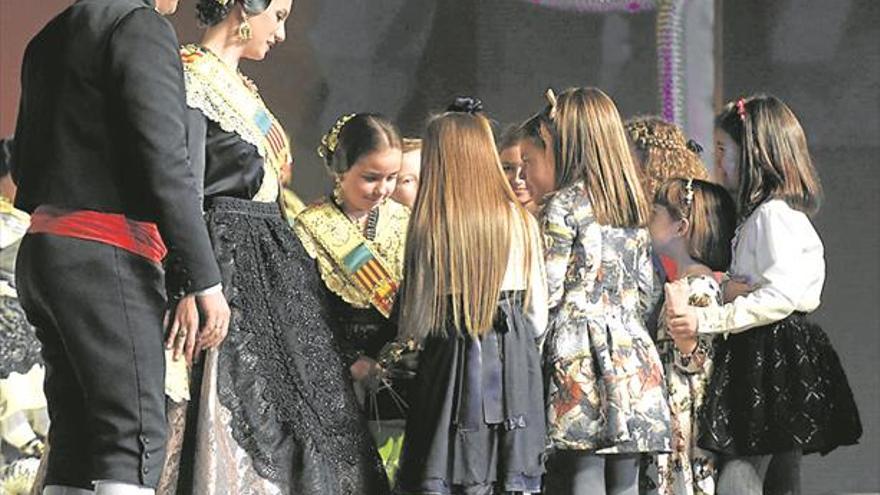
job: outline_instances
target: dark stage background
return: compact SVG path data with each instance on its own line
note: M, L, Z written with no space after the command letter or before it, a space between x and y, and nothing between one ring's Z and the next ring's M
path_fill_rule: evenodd
M296 0L293 18L288 23L288 41L275 49L265 63L245 63L242 70L254 78L266 99L290 132L296 149L295 188L307 201L324 192L329 182L313 151L321 135L341 112L380 111L397 120L407 135L417 134L425 117L457 94L480 95L490 113L503 124L522 119L542 106L541 95L546 86L598 85L615 98L624 116L657 111L654 14L591 14L555 11L514 0ZM755 91L771 92L786 100L800 117L826 190L826 205L814 221L825 242L828 272L823 305L815 316L826 328L850 377L866 430L861 445L838 450L826 457L810 456L804 460L804 494L880 492L880 372L880 282L878 218L880 191L880 0L726 0L719 2L723 50L722 89L724 100ZM18 71L24 44L52 15L70 2L59 0L0 0L0 131L5 136L13 131L18 94ZM193 0L184 0L174 22L184 43L198 39Z

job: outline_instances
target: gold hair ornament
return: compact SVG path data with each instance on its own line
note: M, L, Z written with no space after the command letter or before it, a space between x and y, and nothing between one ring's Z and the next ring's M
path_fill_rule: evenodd
M317 149L317 153L321 158L328 159L333 155L338 145L338 141L341 131L347 123L358 114L352 113L340 117L334 124L330 131L322 137L320 146Z

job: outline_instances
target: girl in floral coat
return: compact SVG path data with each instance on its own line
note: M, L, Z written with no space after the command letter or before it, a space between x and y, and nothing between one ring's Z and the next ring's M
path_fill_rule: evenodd
M612 100L597 88L576 88L555 96L548 91L549 107L524 125L525 133L541 140L547 155L538 161L526 156L526 179L534 198L541 198L550 312L550 321L544 345L544 366L548 381L547 390L548 437L552 452L545 481L546 493L636 494L640 453L669 451L670 447L669 417L662 364L643 321L657 300L647 223L648 205L632 162L619 114Z

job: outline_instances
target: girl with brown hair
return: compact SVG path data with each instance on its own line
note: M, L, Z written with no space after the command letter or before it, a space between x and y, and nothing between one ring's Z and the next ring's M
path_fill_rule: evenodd
M841 364L824 331L806 316L818 307L825 276L824 247L809 218L819 207L822 189L808 151L805 135L794 113L780 100L772 96L756 95L727 104L716 119L716 168L725 187L736 197L739 221L723 306L700 308L685 305L668 315L670 334L676 338L691 338L696 335L722 333L728 335L716 345L715 364L700 417L700 446L726 456L717 487L720 493L761 493L770 464L783 467L784 492L800 493L800 455L818 452L825 454L837 447L856 443L862 431L856 406Z
M345 368L349 370L374 438L384 452L383 461L389 477L393 477L406 414L408 372L399 368L402 349L395 341L398 332L396 315L393 310L403 275L404 242L410 213L409 208L389 199L395 189L402 162L402 141L394 124L382 115L370 113L341 115L323 138L318 150L335 182L332 193L309 206L295 218L294 229L308 254L315 260L330 299L329 324L336 330Z
M714 274L728 269L731 257L729 246L734 234L736 220L733 200L723 187L702 180L686 179L672 179L660 185L654 200L652 216L649 227L655 254L671 259L679 268L669 291L681 291L687 304L696 307L717 307L722 303L720 287ZM698 428L697 411L702 404L712 367L712 335L674 339L669 333L661 309L656 339L658 351L663 362L672 420L673 440L671 454L658 454L656 484L660 495L711 495L715 493L717 463L714 455L697 447Z
M542 377L537 341L546 326L547 311L538 223L518 202L501 169L488 119L481 114L479 100L459 98L449 111L433 118L428 124L423 149L422 185L414 208L407 241L406 272L401 311L401 333L423 343L406 430L397 490L398 494L535 493L541 490L545 436Z
M625 132L614 102L603 92L594 88L577 88L564 91L558 98L548 91L549 104L542 113L541 133L549 138L544 145L553 150L553 169L541 171L527 166L527 178L535 174L551 175L554 191L544 199L543 226L551 318L544 346L544 367L549 379L547 394L548 435L553 452L547 467L546 492L556 494L595 493L636 494L640 454L670 450L669 411L665 395L662 364L644 322L656 302L649 236L647 231L648 205L627 145Z
M518 124L514 124L503 131L498 141L498 150L502 168L519 202L532 214L537 214L538 206L531 196L525 181L524 166L522 158L522 145L526 137Z

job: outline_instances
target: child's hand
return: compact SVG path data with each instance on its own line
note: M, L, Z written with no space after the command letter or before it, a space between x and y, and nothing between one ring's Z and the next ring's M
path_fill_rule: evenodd
M696 311L693 307L687 306L685 310L681 313L676 315L667 315L667 328L668 332L676 342L681 339L696 338L698 327L698 320Z
M692 354L696 350L698 343L698 337L694 336L690 336L692 337L676 338L673 339L676 346L681 354L688 355Z
M738 297L746 295L750 293L754 290L754 287L744 280L731 278L723 284L723 302L726 304L731 302Z
M361 356L357 361L351 365L350 370L352 378L356 381L362 381L378 370L380 366L376 361L369 357L365 356Z
M687 281L682 279L672 283L665 284L667 330L674 340L696 338L698 322L696 312L693 307L689 305L690 290Z
M668 317L680 314L689 306L690 288L686 280L682 279L673 282L666 283L664 287L665 295L666 312Z

